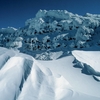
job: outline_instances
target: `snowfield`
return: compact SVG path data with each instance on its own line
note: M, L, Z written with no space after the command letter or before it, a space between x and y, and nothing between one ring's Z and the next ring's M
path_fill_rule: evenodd
M66 10L39 10L34 18L30 19L25 22L25 26L18 29L12 27L4 28L0 29L0 100L100 100L100 15L87 13L83 16L71 13Z
M63 58L57 59L59 60L45 61L35 60L33 57L19 52L17 51L9 50L4 48L0 48L0 52L2 52L2 54L0 54L0 56L2 59L0 61L1 66L0 75L0 100L85 100L99 100L100 98L100 83L92 78L91 76L83 74L80 72L81 70L74 67L74 57L75 55L76 59L77 59L82 62L88 64L87 62L83 62L82 60L86 58L88 59L89 55L87 55L85 54L89 51L72 51L73 56L67 56ZM96 54L98 53L94 51L91 56L91 51L90 53L91 57ZM95 57L94 64L96 60L99 63L98 61L99 59ZM79 54L80 56L79 52L80 52L82 56L80 58ZM95 70L94 66L93 69ZM8 57L9 55L9 59Z

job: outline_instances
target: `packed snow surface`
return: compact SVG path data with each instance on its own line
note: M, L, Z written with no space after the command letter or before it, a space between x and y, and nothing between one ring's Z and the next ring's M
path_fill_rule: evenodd
M44 61L36 60L31 56L21 53L12 49L9 50L4 48L0 48L0 57L2 58L0 61L1 65L0 76L0 100L100 100L100 83L96 81L91 77L87 75L80 73L80 70L73 67L74 65L73 61L74 61L75 58L73 56L69 56L56 60L48 61ZM76 54L82 51L73 51L73 55L74 53ZM84 52L82 52L83 57L86 57ZM82 60L81 58L77 60ZM79 56L77 55L77 57L81 57ZM97 58L96 58L94 59L99 59Z

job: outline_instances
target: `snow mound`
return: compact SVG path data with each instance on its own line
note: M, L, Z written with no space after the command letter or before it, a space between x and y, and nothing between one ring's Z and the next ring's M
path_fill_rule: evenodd
M18 96L21 90L23 83L27 78L29 73L29 69L31 69L30 66L31 68L31 64L30 60L28 60L24 58L16 56L17 54L18 56L19 52L13 50L9 50L2 48L0 48L0 50L2 53L2 55L0 55L0 68L1 66L0 74L0 100L7 100L7 97L10 100L15 100ZM10 89L10 93L9 91Z
M61 99L66 97L67 99L68 97L73 95L73 91L69 89L67 88L69 88L69 84L68 83L62 76L59 78L54 77L53 75L48 75L50 76L46 75L43 71L43 67L42 70L40 68L41 66L38 67L37 63L34 63L32 68L31 73L24 85L24 88L23 88L21 93L18 99L19 100L46 100L46 97L49 100L56 100Z
M80 92L88 95L95 96L99 97L99 92L100 94L99 88L96 88L100 86L100 83L96 81L91 77L81 73L80 70L81 69L78 69L74 68L74 62L73 64L74 58L73 56L67 56L69 57L65 57L58 60L50 61L38 61L44 66L45 66L50 69L55 76L60 75L62 75L70 84L75 90ZM79 100L81 100L80 98Z

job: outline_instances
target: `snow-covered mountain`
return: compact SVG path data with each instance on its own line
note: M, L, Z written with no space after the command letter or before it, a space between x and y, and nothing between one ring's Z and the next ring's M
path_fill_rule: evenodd
M36 17L28 20L25 23L25 27L19 28L20 29L15 29L11 27L0 29L1 36L0 43L1 41L0 45L6 47L17 47L19 43L18 41L21 41L22 39L19 38L17 37L21 37L23 38L23 43L22 48L22 52L30 52L39 51L52 50L61 48L65 49L66 47L69 48L73 49L88 48L95 45L100 45L100 33L99 35L100 29L100 15L94 15L87 13L86 15L82 16L75 14L69 12L65 10L50 10L48 11L44 10L40 10L36 15ZM18 39L16 41L16 37ZM6 42L5 44L3 43ZM21 47L20 45L19 47Z
M48 11L44 10L40 10L36 15L36 17L31 19L27 20L24 27L17 29L12 27L4 28L0 29L0 86L0 100L100 100L100 66L99 68L100 62L100 32L100 15L92 14L87 13L86 15L82 16L75 14L69 12L65 10L50 10Z

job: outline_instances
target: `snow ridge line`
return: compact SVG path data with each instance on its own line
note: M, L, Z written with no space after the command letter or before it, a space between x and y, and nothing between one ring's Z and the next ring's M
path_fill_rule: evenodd
M85 57L82 57L75 52L73 50L72 54L75 58L75 61L72 63L74 63L74 67L77 68L81 68L82 70L81 71L83 74L90 75L97 81L100 82L100 72L95 70L93 66L92 67L90 62L89 61L91 60L87 61L86 61L87 60L83 58ZM80 58L83 59L83 61L82 61L79 59ZM88 64L86 63L85 62L85 61L88 62ZM93 58L87 57L91 59ZM80 57L78 59L77 57L78 57Z

